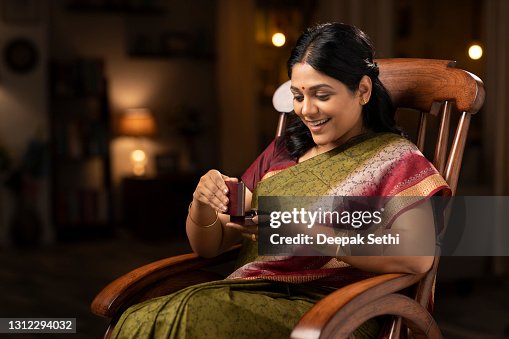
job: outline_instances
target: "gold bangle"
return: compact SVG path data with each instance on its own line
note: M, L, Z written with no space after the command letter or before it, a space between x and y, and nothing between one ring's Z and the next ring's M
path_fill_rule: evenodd
M212 226L217 222L218 218L218 213L216 210L216 217L214 221L211 224L207 225L201 225L199 224L195 221L193 219L190 212L192 204L192 201L191 201L188 208L188 215L191 221L197 226L203 228L208 228Z

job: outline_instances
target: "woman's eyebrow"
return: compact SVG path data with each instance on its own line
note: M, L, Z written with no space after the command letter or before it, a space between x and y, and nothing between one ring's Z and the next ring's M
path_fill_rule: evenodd
M324 83L325 84L318 84L310 87L309 90L316 90L320 88L325 87L332 89L333 89L333 87L329 85Z
M332 89L333 89L333 87L327 84L323 83L324 84L319 84L309 87L309 90L313 91L314 90L321 89L319 88L326 87ZM300 89L294 86L292 86L289 88L293 91L299 91L300 93Z

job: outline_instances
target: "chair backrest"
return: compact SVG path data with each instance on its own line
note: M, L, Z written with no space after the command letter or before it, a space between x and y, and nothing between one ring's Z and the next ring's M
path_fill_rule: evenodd
M413 59L380 59L376 61L380 69L380 79L389 92L395 108L408 108L420 112L420 117L416 144L420 150L424 152L425 141L428 130L428 120L430 115L435 115L439 120L437 136L434 146L433 164L449 185L454 196L457 187L465 145L472 115L478 112L484 103L485 93L483 82L475 75L464 70L455 68L456 62L445 60ZM438 267L440 253L437 253L432 268L418 286L415 298L422 306L427 307L433 288ZM456 112L457 127L451 143L449 143L449 137L451 126L451 118Z
M380 68L380 79L389 92L396 108L409 108L420 112L420 119L416 144L423 151L427 131L429 114L438 116L440 120L437 139L434 145L434 157L431 161L450 186L454 195L456 191L460 169L471 116L479 111L483 104L485 96L483 82L476 76L466 71L455 68L455 62L446 60L410 59L380 59L376 61ZM454 104L458 113L458 124L450 149L448 140L451 123L452 108Z
M439 117L439 122L437 138L434 144L434 155L431 161L449 185L454 195L456 192L461 164L469 127L471 115L477 113L484 103L485 93L483 82L476 76L464 70L455 68L456 62L447 60L419 59L379 59L375 60L380 70L380 79L389 92L395 107L409 109L419 112L420 116L416 144L423 153L428 127L429 116L433 115ZM439 259L437 254L432 268L418 286L416 300L426 308L433 288ZM451 118L456 111L458 123L453 139L449 142L449 137L451 126ZM285 125L286 113L281 113L278 125L277 134L281 135ZM452 110L454 105L456 110Z

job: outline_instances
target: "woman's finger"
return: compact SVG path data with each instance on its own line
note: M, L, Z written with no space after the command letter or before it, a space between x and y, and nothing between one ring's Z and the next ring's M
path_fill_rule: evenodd
M215 199L221 204L225 206L228 204L228 198L223 189L219 187L212 181L206 180L203 184L203 192L211 201Z
M214 193L224 204L227 204L227 199L225 191L227 188L222 178L222 174L216 170L211 170L201 177L199 182L198 187L205 187L209 191Z
M221 198L220 198L216 196L216 192L214 192L205 187L201 187L199 190L195 191L195 193L194 197L201 202L209 205L216 210L220 212L224 212L227 210L226 205L224 202L225 198L227 202L227 198L225 196L222 201Z
M226 195L228 192L228 188L225 183L225 179L229 179L230 178L226 176L221 173L217 170L211 170L212 171L209 171L211 180L214 184L222 193Z

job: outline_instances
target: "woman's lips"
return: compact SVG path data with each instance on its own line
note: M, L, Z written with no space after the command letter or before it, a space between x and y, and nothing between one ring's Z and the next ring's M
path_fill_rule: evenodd
M306 125L307 125L311 132L316 132L314 133L321 131L324 127L330 120L330 118L325 118L323 119L310 121L306 121Z

